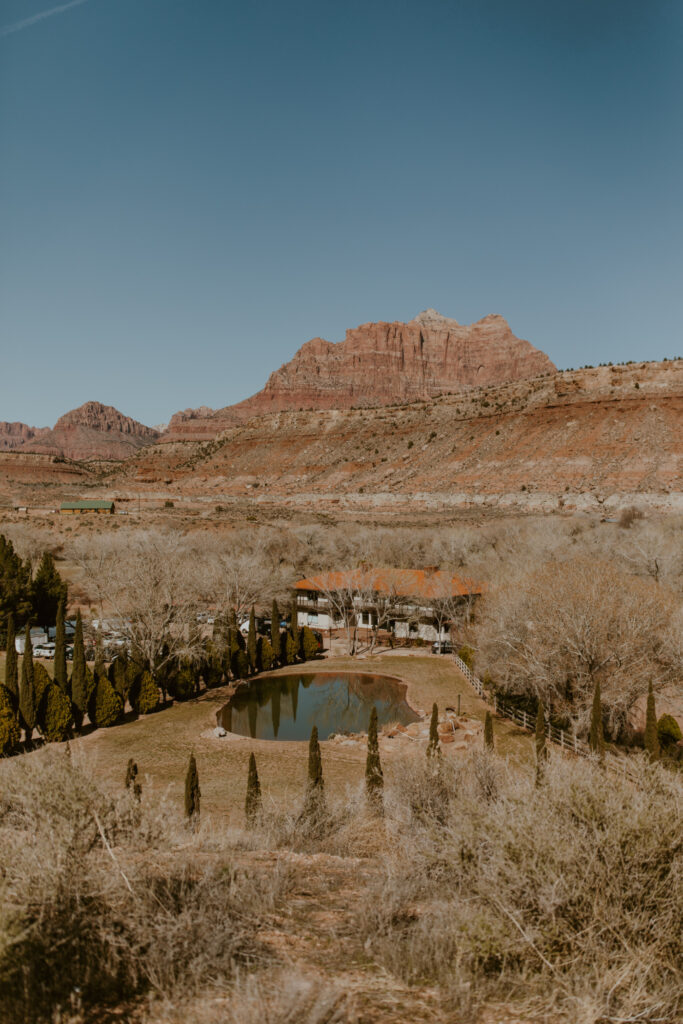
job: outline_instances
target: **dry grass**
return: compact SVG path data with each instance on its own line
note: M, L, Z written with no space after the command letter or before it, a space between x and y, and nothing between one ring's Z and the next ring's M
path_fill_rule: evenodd
M683 789L679 779L641 760L635 783L607 777L596 764L559 759L549 769L545 784L537 790L532 780L510 772L499 759L480 753L434 778L425 768L407 771L390 795L394 836L385 853L382 880L368 904L374 909L361 922L374 957L410 984L434 982L467 998L510 1000L524 1008L527 1018L581 1024L633 1021L674 1021L680 1019L683 987Z
M305 756L290 799L270 800L270 780L264 782L265 811L257 827L248 831L209 815L195 833L186 829L176 799L145 786L141 805L122 790L124 749L118 751L116 792L96 783L82 743L4 762L0 823L0 1021L100 1023L109 1011L138 1024L378 1024L519 1020L561 1024L673 1023L680 1019L683 899L683 780L634 758L635 779L621 780L592 763L555 755L540 789L527 767L478 749L460 760L443 756L438 771L422 754L386 759L385 817L369 816L358 767L354 782L326 787L328 814L314 823L301 819ZM234 783L221 761L213 786ZM204 761L202 785L211 771ZM322 749L326 771L330 747Z

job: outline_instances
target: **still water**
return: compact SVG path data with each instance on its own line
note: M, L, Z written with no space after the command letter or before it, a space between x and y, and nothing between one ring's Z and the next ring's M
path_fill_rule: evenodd
M388 676L355 673L322 673L256 677L249 687L238 692L217 715L217 722L228 731L258 739L307 740L315 724L321 740L335 733L366 732L372 707L376 707L379 725L394 722L406 725L418 719L406 701L406 685Z

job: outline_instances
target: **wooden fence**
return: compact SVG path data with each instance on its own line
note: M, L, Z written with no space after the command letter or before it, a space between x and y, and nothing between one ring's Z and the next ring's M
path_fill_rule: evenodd
M483 683L458 655L454 653L453 658L456 665L481 698L493 706L495 712L513 721L524 729L534 732L536 726L535 717L527 712L516 707L512 704L500 699L497 695L487 693ZM563 748L583 756L591 756L591 751L588 745L578 739L576 735L546 722L545 733L549 740Z

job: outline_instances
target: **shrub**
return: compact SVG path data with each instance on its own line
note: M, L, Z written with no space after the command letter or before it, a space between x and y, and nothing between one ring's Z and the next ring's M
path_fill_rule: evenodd
M43 693L39 709L38 722L41 733L47 742L60 742L69 738L72 727L72 713L70 700L59 685L50 681Z
M140 715L148 714L157 708L159 701L159 692L158 687L150 672L146 670L142 672L136 691L133 702L133 706L136 712Z
M472 647L463 644L457 652L458 657L462 660L471 671L473 670L474 662L474 651Z
M121 717L123 710L123 702L121 697L115 690L106 674L100 674L89 703L89 717L92 724L97 728L105 728L114 725Z
M175 700L182 701L188 700L197 695L197 669L190 662L185 662L179 666L177 670L172 674L169 683L169 693Z
M677 721L671 714L663 714L660 718L657 724L657 732L660 745L665 748L678 742L683 738L683 734Z
M302 632L302 641L303 657L305 661L314 659L318 654L318 641L312 629L308 626L304 626Z
M260 638L259 659L263 671L268 671L274 667L275 663L275 655L271 643L267 637Z

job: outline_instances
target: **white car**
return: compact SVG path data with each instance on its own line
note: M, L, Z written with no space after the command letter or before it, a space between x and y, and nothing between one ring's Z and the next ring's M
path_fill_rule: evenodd
M53 659L55 651L55 643L42 643L37 645L33 649L33 656L37 658L48 658Z

